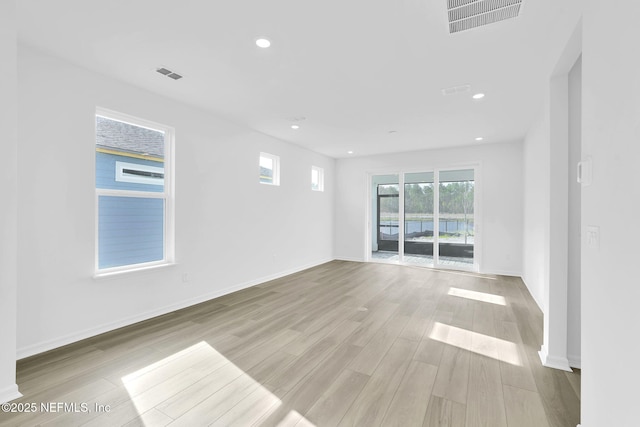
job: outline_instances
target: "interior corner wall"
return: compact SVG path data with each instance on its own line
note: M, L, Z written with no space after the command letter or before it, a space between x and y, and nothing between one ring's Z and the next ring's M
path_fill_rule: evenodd
M373 205L368 197L369 173L381 174L403 172L428 171L437 168L463 166L478 164L480 168L478 205L481 215L480 229L482 234L481 241L481 272L521 276L522 269L522 217L523 213L522 174L522 142L517 141L508 143L498 143L456 148L339 159L336 166L336 178L340 185L336 190L335 243L335 258L358 261L366 261L369 227L366 222L367 211Z
M582 219L583 231L582 254L582 389L581 393L582 427L618 426L627 427L639 425L638 398L640 343L638 339L640 288L638 274L640 223L637 218L640 196L638 177L640 153L640 56L636 55L640 31L637 21L640 11L640 2L626 2L623 13L609 3L591 0L585 2L583 19L582 90L583 119L582 132L582 159L592 158L592 184L582 188ZM597 227L599 238L590 245L584 233L587 226Z
M0 170L0 182L2 182L2 206L0 210L0 377L0 403L8 401L20 396L16 383L16 327L17 281L17 260L16 256L17 240L17 140L16 94L17 74L16 44L15 1L1 1L0 6L0 56L3 62L0 68L0 126L2 130L2 166Z
M245 287L333 259L334 168L335 160L223 120L209 113L82 68L27 46L18 45L18 130L19 134L18 207L19 218L18 263L18 354L23 357L212 298ZM98 106L167 125L175 128L175 241L176 265L94 280L95 215L95 111ZM260 151L281 156L281 186L271 186L258 183ZM311 191L311 165L325 168L325 192Z

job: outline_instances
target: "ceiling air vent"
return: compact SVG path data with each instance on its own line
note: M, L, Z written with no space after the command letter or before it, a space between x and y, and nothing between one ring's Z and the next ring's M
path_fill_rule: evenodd
M156 69L157 72L170 78L176 80L181 79L183 76L168 69L164 67L160 67Z
M449 29L450 33L454 33L463 31L490 24L518 16L521 6L522 0L447 0L448 4L448 11Z

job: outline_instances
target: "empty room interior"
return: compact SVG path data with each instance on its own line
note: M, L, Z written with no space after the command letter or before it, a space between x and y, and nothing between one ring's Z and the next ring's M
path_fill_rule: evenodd
M637 53L639 3L625 2L622 8L591 0L278 1L187 1L1 0L0 19L3 193L0 217L0 426L352 426L630 427L640 425L636 411L640 353L640 281L637 274L640 192L634 164L640 154L640 57Z

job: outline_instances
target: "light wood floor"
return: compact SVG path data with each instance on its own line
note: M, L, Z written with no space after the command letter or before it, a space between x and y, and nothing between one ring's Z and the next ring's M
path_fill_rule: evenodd
M24 396L15 403L36 403L36 413L0 414L0 425L51 426L207 426L295 426L402 426L575 427L579 422L580 375L541 367L537 352L541 345L542 316L520 279L403 266L335 261L292 275L18 362L18 384ZM53 407L61 412L45 412L40 403L60 402L77 407Z

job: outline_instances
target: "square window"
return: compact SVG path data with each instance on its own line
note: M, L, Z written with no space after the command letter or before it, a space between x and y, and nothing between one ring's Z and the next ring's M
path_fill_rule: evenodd
M271 154L265 153L260 153L259 164L259 182L263 184L280 185L280 170L279 172L280 164L279 157Z
M324 172L323 168L312 166L311 173L311 189L315 191L324 191Z

